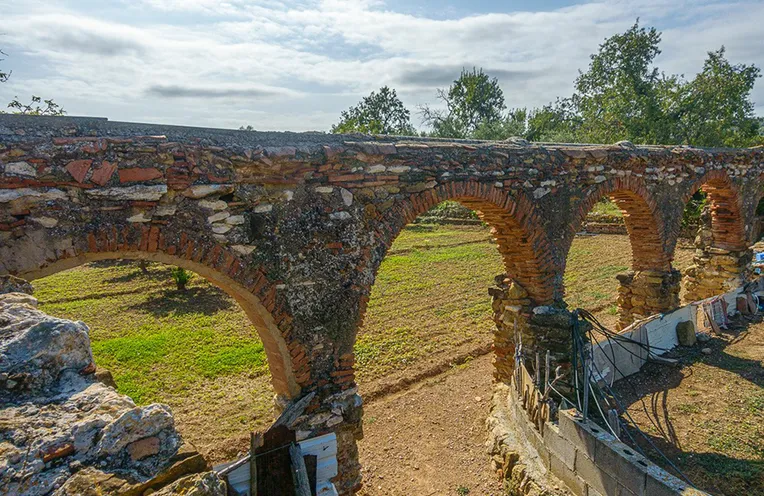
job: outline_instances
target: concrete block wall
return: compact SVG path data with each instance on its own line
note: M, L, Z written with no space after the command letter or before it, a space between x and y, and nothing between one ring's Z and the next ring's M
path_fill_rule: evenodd
M547 474L562 481L570 492L577 496L700 496L708 494L694 488L667 472L620 441L604 428L589 420L585 421L575 410L563 410L559 412L557 421L546 421L540 430L530 421L515 388L510 387L508 401L509 411L514 417L514 424L518 426L520 433L537 454L536 461Z

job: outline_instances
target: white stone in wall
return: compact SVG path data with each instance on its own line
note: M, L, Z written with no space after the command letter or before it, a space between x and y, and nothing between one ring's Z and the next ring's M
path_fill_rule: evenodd
M28 218L29 221L37 223L41 225L46 228L53 228L58 224L58 220L54 218L42 216L43 217L32 217Z
M551 189L545 188L541 188L541 187L534 190L533 195L535 199L540 199L551 191Z
M344 188L341 188L340 191L343 201L346 206L350 206L352 204L353 200L353 194L348 190Z
M18 189L0 189L0 203L6 203L20 198L31 197L41 200L63 200L67 198L66 194L62 191L54 188L46 191L41 191L29 188L20 188Z
M230 216L225 219L225 222L230 225L240 225L244 224L246 220L244 216L242 215L233 215L235 216Z
M209 209L215 211L223 210L227 209L228 205L226 201L220 200L201 200L198 204L203 208Z
M262 205L257 205L254 209L255 214L256 213L266 213L272 211L273 207L271 204L260 204Z
M26 162L13 162L5 165L4 169L5 175L10 175L28 177L36 177L37 173L36 169L31 165Z
M233 192L234 188L232 184L213 184L209 185L195 185L190 187L183 191L184 196L196 199L203 198L215 194L223 195Z
M177 209L177 205L159 205L156 209L154 213L155 216L163 217L166 216L172 216L176 213Z
M213 224L212 229L213 233L218 234L224 234L231 230L232 228L231 226L223 223Z
M214 223L225 219L230 216L230 212L224 211L212 215L207 218L208 223Z
M402 173L407 172L411 170L411 166L393 166L388 168L389 172L396 173Z
M368 168L368 173L375 174L381 173L385 171L386 167L385 166L380 164L375 164L377 165L373 165Z
M252 253L256 248L256 246L252 245L233 245L232 247L234 251L243 255L248 255Z
M85 194L91 197L117 201L126 200L158 201L163 195L167 193L167 185L134 185L136 186L103 188L86 190Z
M136 215L131 216L126 220L129 222L140 223L144 223L149 222L152 220L151 216L146 216L146 212L141 212Z
M339 212L334 212L330 214L330 218L332 219L339 220L345 220L351 218L351 214L345 211L341 211Z
M315 188L315 192L322 194L328 194L333 192L334 188L331 186L320 186Z

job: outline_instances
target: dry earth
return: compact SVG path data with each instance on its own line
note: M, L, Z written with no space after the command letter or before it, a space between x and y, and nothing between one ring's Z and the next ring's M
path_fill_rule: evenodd
M668 355L681 360L682 367L669 367L650 363L639 373L616 383L616 391L627 403L630 414L655 445L669 457L699 488L720 496L764 496L764 324L758 316L752 324L741 319L723 333L704 344L676 349ZM640 445L655 462L669 469L668 465L647 442L634 433ZM710 354L703 354L702 348L709 348Z
M486 435L485 425L490 403L492 366L488 355L467 362L441 375L422 382L408 390L382 398L365 407L365 438L359 443L364 485L361 496L386 496L483 495L488 496L501 494L501 487L496 475L490 469L490 461L485 448Z

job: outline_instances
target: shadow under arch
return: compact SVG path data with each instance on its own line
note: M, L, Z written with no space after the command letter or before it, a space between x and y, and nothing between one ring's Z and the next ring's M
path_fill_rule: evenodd
M159 251L147 251L131 249L108 251L88 251L49 262L41 267L18 272L17 276L31 281L91 262L124 259L153 261L184 268L200 275L232 297L240 306L255 327L265 349L274 392L281 397L291 399L298 397L301 391L293 366L289 348L271 312L261 300L243 281L201 261ZM213 250L220 254L228 252L222 246L214 245Z
M672 257L666 253L664 224L658 213L657 203L650 194L642 180L635 177L621 177L602 183L592 190L580 204L569 233L564 251L566 259L576 233L580 230L587 215L601 198L608 197L622 212L632 250L632 268L637 271L646 270L654 270L667 271L671 269Z
M468 181L450 183L412 195L394 205L378 219L375 234L377 247L371 258L375 275L389 248L405 226L436 205L444 201L456 201L468 208L477 212L479 217L491 227L491 232L509 276L528 292L534 304L541 305L550 304L561 295L555 280L556 271L551 245L541 227L543 223L539 219L531 202L523 194L514 198L509 192L489 184Z
M699 190L706 193L711 213L711 230L713 234L713 246L722 249L732 251L738 251L748 249L748 244L744 222L742 200L739 190L725 170L713 170L706 173L691 184L682 197L682 208L684 209L694 194Z

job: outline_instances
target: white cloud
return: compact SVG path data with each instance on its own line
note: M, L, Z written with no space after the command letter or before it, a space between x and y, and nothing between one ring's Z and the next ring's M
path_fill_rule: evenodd
M260 129L328 129L343 109L385 83L395 87L412 112L417 104L432 103L436 87L446 86L463 67L482 67L500 79L509 106L537 106L569 94L578 70L587 67L588 57L606 37L626 29L639 16L645 25L655 25L664 31L660 68L667 72L683 72L690 76L700 69L706 52L725 44L731 61L764 65L764 5L715 1L619 0L584 3L549 12L492 13L442 20L391 12L381 0L304 0L300 2L224 0L144 0L143 5L125 4L125 11L97 16L87 11L66 10L42 0L23 5L15 4L7 9L3 44L11 56L3 65L15 69L13 79L0 87L0 101L32 91L63 103L71 114L104 115L114 120L143 120L179 124L236 127L246 123ZM764 110L764 83L760 83L753 95Z

